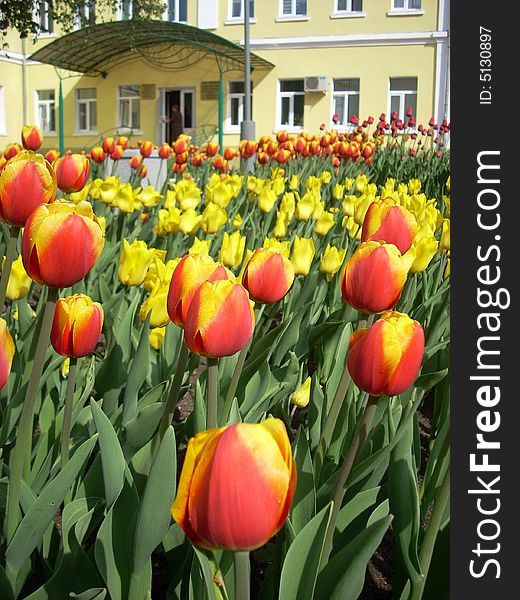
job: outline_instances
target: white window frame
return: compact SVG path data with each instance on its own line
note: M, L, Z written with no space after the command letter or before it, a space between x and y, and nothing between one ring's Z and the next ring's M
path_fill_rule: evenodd
M174 0L175 4L174 9L176 17L172 22L184 23L188 23L188 20L181 21L178 17L180 13L180 4L181 0ZM165 9L163 13L163 20L170 21L169 17L168 4L168 0L164 0L165 2ZM188 0L186 0L186 18L188 15Z
M97 88L93 87L94 88L76 88L75 92L76 96L76 135L89 134L94 134L98 132L96 122L96 127L92 128L82 129L80 127L80 105L82 104L86 105L87 123L90 127L91 117L91 104L95 103L97 109ZM96 93L96 97L94 98L83 99L79 98L79 91L82 89L94 89Z
M286 78L278 79L277 86L277 116L276 131L283 130L290 132L300 132L304 130L304 123L300 126L294 125L294 96L303 96L304 100L304 114L305 112L305 91L297 92L281 92L281 85L282 81L288 81L301 79L304 82L304 78L295 77L293 78ZM282 112L282 98L285 97L289 98L289 118L290 124L281 124Z
M93 16L94 24L96 19L96 2L92 3L91 0L84 0L85 18L86 23L84 25L81 20L80 14L76 12L74 15L73 28L75 31L81 29L82 27L90 25L90 22ZM92 16L91 12L93 8L94 13Z
M421 0L421 8L414 8L410 6L411 0L403 0L403 7L396 7L396 0L391 0L391 7L389 12L387 12L387 16L415 16L424 14L423 3L424 0Z
M6 126L5 101L5 86L0 84L0 135L2 136L7 135Z
M40 106L46 106L46 112L48 113L50 110L51 104L54 111L54 122L56 127L57 114L56 116L56 90L52 89L43 89L35 91L35 122L38 127L42 132L43 134L50 135L56 135L56 129L52 130L45 129L42 122L40 120ZM39 92L44 92L46 91L50 91L54 92L54 100L40 100L39 96Z
M291 13L284 13L284 4L283 0L279 0L279 16L275 19L277 22L284 21L304 21L309 20L309 11L308 0L307 0L306 13L304 14L298 14L296 11L296 0L291 0L292 6Z
M141 126L141 105L140 84L130 83L126 83L118 85L117 104L117 108L116 110L118 131L123 132L142 133ZM139 127L134 127L133 124L129 125L122 123L122 116L120 108L121 104L121 100L127 100L130 104L129 115L132 115L132 111L131 106L133 102L139 102ZM121 87L139 87L139 96L123 97L121 95Z
M415 94L416 98L416 109L417 107L419 78L415 76L393 76L388 78L388 104L387 113L390 119L392 114L391 104L392 97L400 97L398 116L398 119L404 122L407 119L406 114L407 107L405 104L407 95ZM395 91L391 90L391 79L409 78L410 77L414 77L417 81L416 90L405 90ZM417 118L415 113L413 118Z
M226 118L224 126L225 133L240 133L240 124L243 120L244 114L245 90L245 83L243 79L228 80L228 88L226 108ZM239 123L235 125L231 123L231 104L232 98L239 98ZM230 89L232 83L244 83L244 93L231 92ZM251 80L251 92L253 88L253 83Z
M352 5L354 0L347 0L347 9L340 9L338 6L340 0L334 0L334 12L332 16L341 17L357 17L366 16L366 13L364 13L363 9L359 10L353 10Z
M117 10L117 19L121 21L124 20L129 20L133 18L133 4L132 0L129 0L129 7L128 14L126 17L124 14L124 9L123 4L118 5Z
M33 5L33 17L38 25L38 37L55 37L56 35L54 28L54 23L52 20L52 28L46 27L44 31L40 28L45 24L41 22L44 21L46 25L49 25L49 21L50 21L48 13L49 7L49 0L37 0L36 5ZM45 13L39 12L39 5L44 4Z
M356 126L349 122L345 124L336 124L332 123L332 117L336 114L335 109L335 96L341 96L345 97L346 103L346 111L348 117L348 110L349 96L356 96L360 99L361 82L359 77L334 77L332 80L332 87L331 110L331 116L330 120L332 124L332 127L338 131L349 131L355 128ZM334 79L359 79L359 91L334 91ZM359 114L355 116L359 116Z
M228 0L228 18L224 23L225 25L244 24L244 0L241 0L241 9L239 17L233 15L233 0ZM256 17L250 15L250 23L256 23L257 21Z

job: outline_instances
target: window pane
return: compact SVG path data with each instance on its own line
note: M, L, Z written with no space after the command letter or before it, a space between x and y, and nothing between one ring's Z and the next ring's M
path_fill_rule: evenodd
M390 91L417 91L417 77L400 77L396 78L390 78Z
M129 117L129 101L125 100L120 100L119 106L120 120L120 125L125 126L130 126Z
M140 125L140 102L138 101L133 101L132 104L132 121L131 126L135 129L139 129Z
M283 92L304 92L304 80L300 79L296 79L294 80L280 80L280 90Z
M187 0L179 0L179 21L183 22L187 22Z
M87 108L86 103L80 103L78 107L78 120L79 130L87 130L88 128L87 117Z
M399 116L400 108L400 96L399 96L393 95L395 96L391 96L391 100L390 111L391 113L396 112L397 112Z
M283 13L284 15L288 14L292 14L292 1L294 0L283 0Z
M413 115L416 115L417 109L417 94L406 94L405 97L405 105L404 110L408 110L407 109L412 107Z
M289 125L290 98L288 97L282 97L281 100L281 124L284 125Z
M345 96L341 95L336 95L338 96L334 96L334 113L338 115L339 119L339 123L346 124L345 113Z
M175 5L176 1L177 0L168 0L168 21L175 21L176 17Z
M355 12L362 12L362 0L352 0L352 11Z
M122 98L135 97L139 97L140 95L140 86L119 86L120 97Z
M193 128L193 94L190 92L184 92L184 128Z
M405 0L394 0L394 1L393 5L394 9L404 8L404 6Z
M307 13L307 0L296 0L296 14L299 15L306 15Z
M53 103L49 105L49 131L56 131L55 112L54 103Z
M409 0L409 8L412 9L421 9L421 0Z
M229 93L232 94L243 94L244 92L244 82L242 81L233 81L229 82Z
M337 10L340 11L346 11L347 9L347 0L337 0Z
M80 88L78 89L77 90L77 98L81 100L84 99L96 99L96 88Z
M46 105L38 105L38 117L39 125L43 131L47 131L49 130L49 126L47 116Z
M38 100L50 100L54 101L55 99L55 94L54 90L38 90L37 92L38 96Z
M230 101L230 109L231 114L230 117L231 121L231 125L238 126L240 121L239 108L240 110L240 99L236 97L232 97Z
M359 95L357 94L351 94L353 95L349 95L348 100L349 98L348 107L348 120L349 122L352 117L353 116L359 116Z
M250 17L253 18L254 16L254 0L250 0Z
M242 16L242 0L233 0L232 3L232 17L233 17L237 18Z
M304 95L296 95L294 98L294 126L303 127L304 103Z
M352 91L359 92L360 81L359 78L351 78L349 79L334 79L333 82L334 87L334 91Z
M93 101L89 103L90 117L90 123L89 130L95 130L97 127L97 102Z

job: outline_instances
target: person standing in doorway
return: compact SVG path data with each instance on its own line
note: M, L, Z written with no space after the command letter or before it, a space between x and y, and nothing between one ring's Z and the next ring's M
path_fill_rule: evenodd
M183 124L184 118L177 104L173 104L171 108L171 115L162 119L162 123L163 122L168 124L169 136L168 134L169 141L172 145L176 141L179 135L183 133Z

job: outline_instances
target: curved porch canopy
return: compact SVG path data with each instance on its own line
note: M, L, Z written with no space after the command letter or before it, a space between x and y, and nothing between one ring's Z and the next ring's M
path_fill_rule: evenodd
M108 22L86 27L65 35L49 43L31 55L29 59L52 65L56 68L76 72L88 76L97 76L106 77L110 70L128 62L141 58L156 68L169 71L186 69L195 64L205 57L214 57L219 71L219 143L222 148L223 112L223 72L231 70L243 70L245 63L245 51L241 46L211 32L187 24L157 20L135 20L130 20ZM250 53L251 69L270 69L275 65L254 54ZM63 103L60 77L59 119L60 151L63 151Z

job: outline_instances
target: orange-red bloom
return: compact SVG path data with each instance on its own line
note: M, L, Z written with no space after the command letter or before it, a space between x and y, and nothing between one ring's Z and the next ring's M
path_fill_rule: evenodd
M15 346L13 340L7 327L6 321L0 317L0 390L3 388L9 376L11 369L12 361L15 351Z
M103 140L102 145L103 151L108 155L109 155L114 151L116 143L115 139L112 137L108 137Z
M145 140L140 146L140 152L143 157L148 157L152 154L154 147L153 143L151 141Z
M80 294L58 299L56 304L50 339L54 349L59 355L78 358L88 355L95 349L101 333L103 324L103 310L100 304L93 301L90 297Z
M0 219L18 227L24 227L29 216L40 205L54 201L57 190L56 175L52 166L42 156L31 151L22 150L11 159L5 166L0 175Z
M200 355L215 358L233 355L244 347L250 339L253 333L255 321L255 316L248 293L242 285L228 280L222 280L213 282L206 281L196 290L189 307L184 325L185 342L189 349Z
M403 313L387 311L369 328L360 329L353 333L350 339L347 366L353 380L359 388L373 396L387 395L392 396L403 392L412 385L418 373L423 357L425 340L423 330L420 324Z
M201 284L207 281L211 281L224 280L228 278L228 273L224 267L208 256L196 254L193 255L189 254L183 257L175 269L170 284L167 302L167 309L171 321L179 326L183 327L185 322L188 310L191 302L196 291Z
M380 201L370 203L370 205L364 219L361 237L361 241L384 241L388 244L394 244L403 254L408 251L412 244L415 235L417 231L417 223L415 218L412 213L402 206L396 205L390 205Z
M168 143L164 142L158 149L158 154L160 158L164 160L168 159L171 155L172 153L172 149L170 145Z
M65 193L71 193L80 191L84 186L88 178L90 170L90 163L86 156L81 154L70 154L60 158L55 162L54 167L56 174L58 187Z
M130 168L138 170L141 165L143 161L143 159L142 155L139 154L133 155L130 160Z
M22 140L22 144L25 149L35 151L39 149L42 143L43 139L43 134L37 126L33 125L23 125L21 136Z
M242 278L242 284L248 291L250 296L254 301L264 303L275 303L282 299L286 294L290 288L294 280L294 268L291 262L279 252L272 248L259 248L254 251L245 268Z
M100 146L96 146L91 149L90 154L92 160L99 164L103 162L106 158L106 154L102 147Z
M122 146L118 144L117 143L114 150L110 155L112 160L116 161L121 160L123 156L124 150Z
M48 205L42 205L32 213L26 224L22 239L22 259L27 274L36 282L53 287L68 287L80 281L90 270L99 256L104 244L104 236L98 220L94 214L90 203L83 201L77 204L59 201Z
M402 256L396 246L382 242L371 241L361 243L356 251L346 264L341 277L341 290L344 301L360 311L376 313L391 309L395 306L402 292L411 263Z
M219 149L219 147L218 143L214 142L208 142L205 149L207 156L214 156L218 153Z
M119 136L117 140L117 144L121 146L125 151L129 144L129 138L125 136Z
M172 515L191 541L198 546L209 549L252 550L263 545L281 529L287 517L293 498L296 486L296 468L285 426L280 419L269 418L258 424L240 423L225 427L201 432L189 441L176 498L172 506Z

